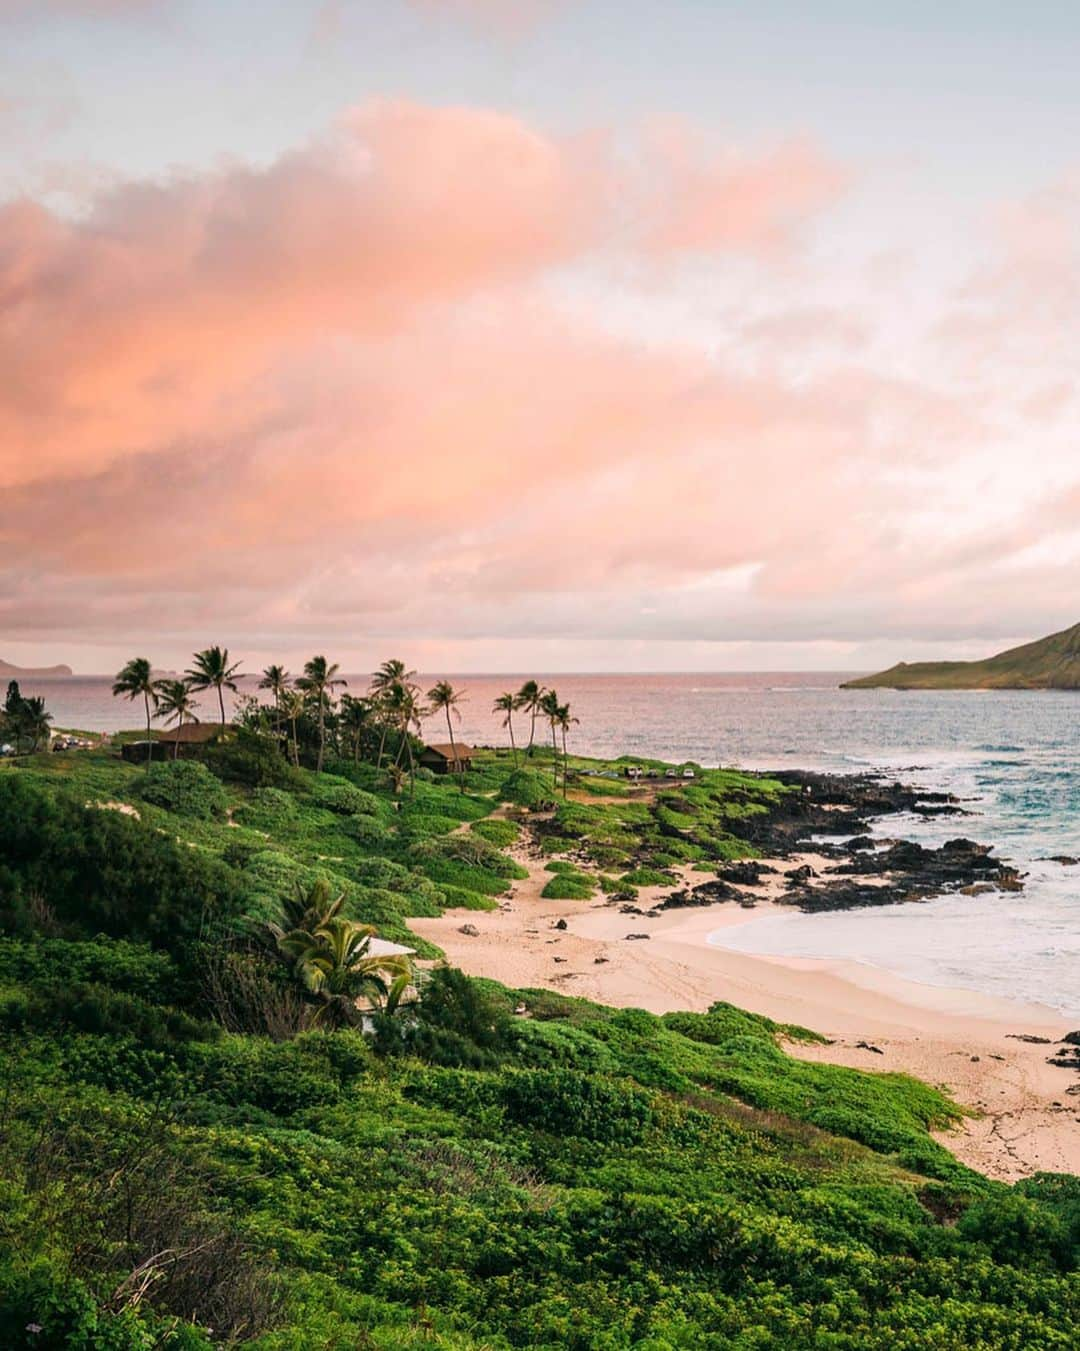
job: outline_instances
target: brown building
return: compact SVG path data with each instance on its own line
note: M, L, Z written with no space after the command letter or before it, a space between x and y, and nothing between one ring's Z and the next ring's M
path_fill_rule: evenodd
M470 746L459 742L455 747L448 743L427 745L418 757L420 765L431 770L437 774L458 773L471 770L473 750Z
M126 743L122 747L121 753L124 760L135 763L144 763L148 757L155 760L168 760L173 758L175 748L179 758L196 758L205 748L233 730L230 725L223 726L216 722L192 722L183 724L179 729L165 729L149 742L143 740Z

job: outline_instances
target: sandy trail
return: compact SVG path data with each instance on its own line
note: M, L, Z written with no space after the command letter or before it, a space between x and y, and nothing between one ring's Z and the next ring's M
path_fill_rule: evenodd
M1080 1172L1080 1097L1068 1091L1080 1083L1074 1072L1045 1063L1054 1046L1016 1041L1017 1034L1058 1040L1069 1029L1051 1009L992 999L979 994L920 985L858 963L766 959L729 951L708 942L708 935L777 910L771 899L784 884L783 872L807 862L820 873L830 861L812 853L770 862L782 871L745 890L757 903L749 910L734 902L664 912L655 918L625 913L605 898L587 902L543 900L540 894L551 875L527 844L510 851L530 871L494 912L450 911L437 918L412 919L409 926L444 949L449 960L470 974L494 978L512 987L546 987L614 1006L643 1008L657 1013L681 1009L702 1011L719 999L780 1021L809 1027L832 1039L830 1046L789 1045L790 1052L805 1059L847 1065L874 1071L901 1070L943 1088L976 1114L940 1139L965 1163L991 1176L1010 1181L1037 1171ZM637 904L644 911L672 888L640 888ZM463 923L476 928L476 936L460 933ZM701 874L685 873L690 884L703 880Z

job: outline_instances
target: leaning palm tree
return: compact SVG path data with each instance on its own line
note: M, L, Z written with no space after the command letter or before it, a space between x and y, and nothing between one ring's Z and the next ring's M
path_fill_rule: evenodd
M226 687L233 693L237 690L236 680L241 675L239 662L229 665L229 650L216 645L194 654L192 667L184 674L192 690L199 691L216 688L219 700L221 725L225 727L226 721L223 692Z
M280 738L282 719L282 701L285 691L289 686L290 676L283 666L275 663L265 668L258 683L258 688L270 691L274 699L275 717L275 732Z
M292 759L294 766L299 767L298 736L297 724L305 709L305 700L303 691L293 688L286 688L282 694L281 709L283 718L288 722L291 728L291 747Z
M192 696L192 689L186 680L163 679L154 683L158 706L154 717L164 719L166 726L175 721L176 727L173 745L173 760L178 758L179 743L182 727L187 720L198 722L195 712L197 705Z
M151 760L151 708L157 706L157 695L150 662L147 658L137 658L129 660L115 678L112 688L113 697L124 696L132 701L141 696L144 700L146 719L147 749L147 767Z
M555 720L561 732L563 759L563 797L567 797L568 765L567 737L570 726L579 723L579 719L572 715L569 703L558 705Z
M509 734L513 759L515 766L518 764L518 760L513 728L512 715L517 705L516 701L517 697L513 692L505 692L497 697L493 703L492 712L497 714L501 713L505 714L501 725L508 730Z
M453 759L458 768L459 788L461 793L465 792L464 770L458 759L452 718L460 721L460 705L466 698L465 692L457 690L446 680L440 680L427 693L430 714L445 712Z
M515 697L515 709L530 714L530 736L525 756L531 756L534 744L537 715L543 711L541 702L546 692L542 686L535 680L529 680L524 683Z
M558 751L556 735L560 709L557 692L553 689L543 691L538 704L539 710L547 720L551 729L553 753L553 778L556 788L558 785Z
M404 753L407 759L410 782L410 797L415 796L415 766L410 731L420 734L423 719L428 713L419 700L419 688L411 682L394 682L385 695L385 704L388 715L393 722L399 735L399 747L394 764L399 764Z
M318 729L318 747L316 773L322 773L325 749L325 713L334 689L348 683L337 676L339 665L328 663L324 655L316 655L305 664L303 676L297 679L297 686L316 702Z
M417 672L408 669L401 659L389 659L381 664L370 680L370 690L374 703L382 710L386 710L387 697L394 686L399 684L410 686ZM387 734L393 724L393 717L385 716L382 724L377 761L377 768L381 768Z

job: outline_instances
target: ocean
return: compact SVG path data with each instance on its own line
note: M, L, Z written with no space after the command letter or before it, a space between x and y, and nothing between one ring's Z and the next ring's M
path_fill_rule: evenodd
M842 672L536 677L556 687L579 719L570 747L584 754L629 754L754 768L799 767L844 772L871 770L959 796L972 816L933 820L889 818L879 830L935 844L960 834L990 843L1029 876L1023 893L941 898L922 903L832 914L765 917L722 933L724 945L756 954L857 960L927 984L960 988L1047 1005L1080 1022L1080 869L1048 861L1051 855L1080 855L1080 693L841 691ZM140 725L141 707L112 699L107 678L76 677L23 682L23 692L43 694L58 726L111 730ZM497 693L520 686L523 676L455 676L468 695L455 734L474 745L503 743L506 737L490 707ZM445 738L445 722L431 720L431 738ZM367 677L351 677L350 688L363 691ZM528 732L519 718L518 739ZM203 715L214 716L208 700Z

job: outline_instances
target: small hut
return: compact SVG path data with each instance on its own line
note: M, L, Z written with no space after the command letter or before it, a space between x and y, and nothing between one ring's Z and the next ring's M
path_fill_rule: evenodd
M148 742L144 739L124 744L121 749L123 760L143 764L147 759L166 760L173 758L175 747L180 758L195 758L207 748L235 729L230 725L223 726L216 722L189 722L176 729L160 731L155 739Z
M420 765L431 770L437 774L459 773L471 770L472 764L473 748L463 743L452 745L448 743L427 745L418 757Z

